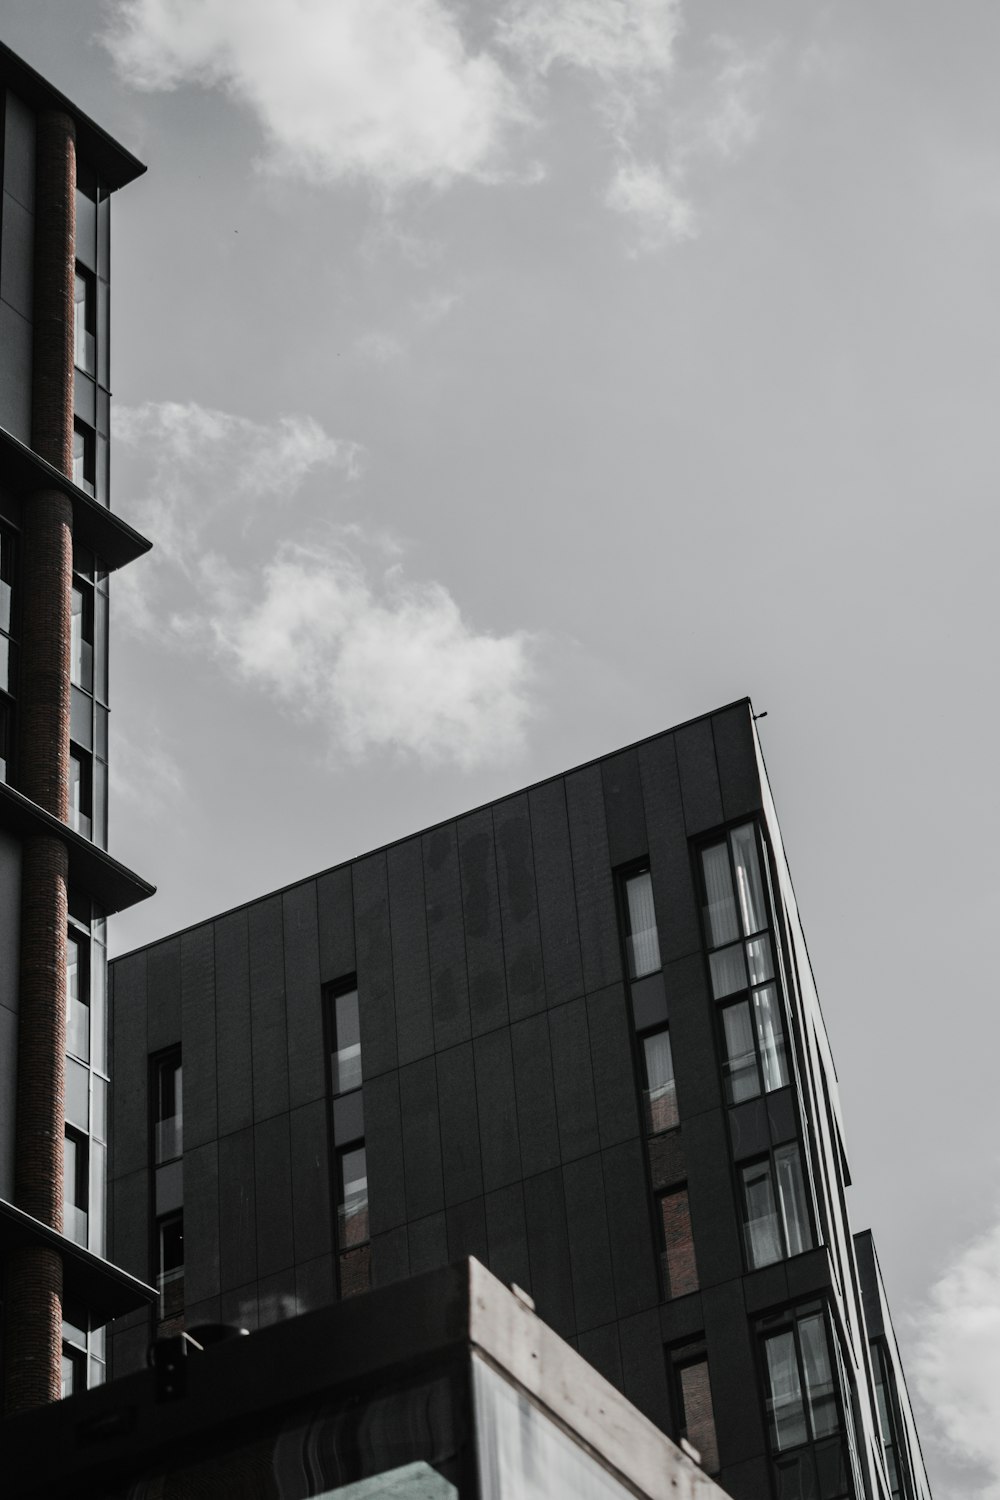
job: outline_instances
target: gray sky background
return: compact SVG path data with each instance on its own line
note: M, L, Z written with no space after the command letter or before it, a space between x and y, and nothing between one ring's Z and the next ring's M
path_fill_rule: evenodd
M157 541L157 553L122 576L115 595L112 852L159 883L156 899L112 924L118 952L747 693L769 714L761 733L842 1084L857 1226L873 1225L911 1380L925 1408L924 1446L939 1496L1000 1498L1000 1196L997 1191L995 913L1000 901L995 613L1000 214L1000 8L989 0L756 0L501 0L445 7L439 0L130 0L120 5L3 0L3 38L150 165L114 205L114 505Z

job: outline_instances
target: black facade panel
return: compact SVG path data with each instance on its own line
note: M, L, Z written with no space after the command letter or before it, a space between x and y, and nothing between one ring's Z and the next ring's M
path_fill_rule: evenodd
M436 1075L434 1058L428 1058L413 1063L399 1070L399 1084L404 1158L406 1215L408 1220L420 1219L442 1208L444 1199Z
M584 990L582 964L564 783L560 779L532 789L529 794L529 808L547 1005L552 1006L582 995Z
M290 1128L294 1257L297 1264L330 1254L332 1246L332 1226L330 1192L331 1174L328 1147L326 1102L320 1099L292 1111L289 1118Z
M239 910L219 919L215 924L216 1024L218 1055L218 1127L220 1136L245 1127L253 1123L253 1078L250 1000L248 923L246 910Z
M744 1271L740 1214L734 1196L724 1111L719 1110L696 1115L683 1124L683 1138L688 1167L688 1195L700 1285L704 1288L740 1277Z
M637 1032L643 1032L665 1024L670 1020L664 972L659 970L630 982L629 989L634 1027Z
M434 1039L421 840L417 837L388 849L387 857L398 1056L400 1066L431 1054L434 1049Z
M771 1144L777 1145L794 1139L798 1133L798 1124L795 1091L794 1087L790 1087L769 1093L765 1096Z
M617 1321L601 1327L588 1330L579 1335L577 1347L582 1357L619 1390L623 1387L623 1374Z
M499 1279L509 1285L516 1285L525 1290L529 1290L531 1277L522 1183L518 1181L486 1195L485 1202L488 1248L488 1266Z
M476 1088L472 1042L468 1042L439 1053L436 1060L443 1175L446 1204L459 1203L474 1197L481 1197L483 1190Z
M430 961L434 1046L439 1051L471 1038L471 1024L456 826L452 823L430 831L422 839L428 942Z
M785 1262L789 1299L799 1300L823 1293L834 1283L829 1250L823 1246L795 1257Z
M564 1338L576 1334L570 1267L568 1239L561 1169L556 1169L527 1179L523 1185L531 1280L530 1293L535 1301L538 1315Z
M721 1464L736 1463L764 1454L766 1441L759 1400L752 1398L757 1386L757 1376L749 1326L745 1315L741 1284L737 1281L705 1290L702 1295L710 1379Z
M352 877L352 867L348 866L330 871L318 878L316 883L321 977L323 984L334 982L354 973L356 969Z
M284 944L284 982L286 1002L289 1101L292 1108L323 1098L326 1090L324 1041L319 954L318 922L315 881L309 881L285 892L282 897Z
M602 1153L607 1214L618 1315L623 1319L654 1305L660 1300L651 1222L650 1195L641 1145L637 1139L609 1149Z
M711 720L722 799L724 820L728 821L757 813L763 805L760 781L757 767L750 704L744 702L713 716Z
M147 1049L150 1055L180 1043L182 1026L181 1005L181 943L179 937L155 944L148 950L147 983L148 1010L147 1015Z
M740 1161L766 1152L770 1144L770 1134L767 1107L763 1096L743 1103L728 1110L729 1127L734 1161Z
M120 1177L114 1182L114 1215L110 1225L110 1255L114 1263L131 1274L148 1283L155 1272L150 1265L150 1176L147 1170L139 1170Z
M496 858L492 817L488 808L459 820L457 827L466 945L472 1033L477 1036L508 1024L508 1012Z
M116 1329L110 1342L111 1350L110 1374L116 1379L147 1368L150 1337L148 1326L127 1329L119 1333Z
M254 1111L255 1121L263 1120L289 1109L284 977L282 912L280 895L254 904L248 910Z
M295 1270L291 1265L284 1269L269 1276L259 1278L258 1287L259 1326L264 1327L297 1316L299 1311Z
M693 1293L662 1304L660 1310L660 1324L663 1343L671 1346L701 1338L704 1331L704 1311L700 1293Z
M208 1298L217 1297L220 1288L219 1197L218 1144L212 1142L184 1154L185 1180L184 1230L185 1252L185 1299L189 1308Z
M748 1315L755 1315L781 1307L789 1300L788 1284L785 1263L780 1262L745 1275L742 1284L745 1308Z
M482 1164L483 1187L487 1193L520 1179L521 1167L510 1031L505 1028L477 1037L474 1042L475 1077L479 1120L479 1135Z
M309 1261L297 1263L294 1269L294 1282L296 1303L299 1313L304 1313L328 1306L336 1299L333 1256L325 1255Z
M244 1286L223 1291L220 1297L220 1315L223 1323L239 1328L245 1328L251 1333L259 1327L258 1285L255 1280Z
M595 992L622 979L621 956L611 856L608 842L601 772L599 766L591 766L566 777L565 784L585 990Z
M362 1090L357 1089L333 1099L333 1134L334 1144L338 1147L348 1145L363 1138L365 1133L364 1098ZM390 1076L383 1074L380 1078Z
M522 794L494 806L493 815L509 1011L512 1022L531 1016L545 1007L545 993L527 796Z
M115 1054L121 1059L121 1066L115 1070L112 1098L113 1121L109 1175L116 1178L146 1168L150 1158L148 1134L149 1125L147 1047L147 999L146 994L147 954L139 952L119 961L111 971L110 982Z
M407 1230L404 1225L382 1234L373 1235L371 1244L372 1286L380 1286L407 1278L410 1274Z
M372 1234L383 1233L404 1223L411 1215L407 1210L403 1164L403 1138L400 1110L400 1074L393 1072L368 1080L364 1086L370 1227Z
M565 1161L588 1155L600 1147L593 1073L591 1068L590 1043L586 1001L581 998L549 1011L549 1030L561 1157Z
M682 1123L697 1113L721 1108L722 1098L714 1025L715 1018L710 997L704 960L699 953L671 963L664 971L664 982L669 999L671 1040L675 1066L678 1112Z
M601 771L605 807L610 864L616 867L643 859L649 854L649 839L640 774L639 758L637 750L627 750L602 760Z
M219 1191L220 1282L222 1288L233 1288L257 1279L255 1184L253 1130L248 1128L222 1138L218 1145Z
M354 867L353 885L358 989L360 1010L363 1071L367 1078L397 1066L397 1047L394 1010L391 935L386 858L383 852L359 861Z
M759 1500L759 1497L771 1494L773 1482L770 1460L765 1457L758 1457L738 1464L726 1465L717 1477L719 1483L731 1500Z
M652 1309L620 1320L619 1329L624 1395L645 1415L663 1430L671 1431L664 1348L661 1339L657 1309Z
M217 1138L217 1080L214 978L214 937L211 924L183 934L180 940L183 1061L185 1080L184 1140L186 1148L200 1145Z
M444 1211L440 1211L408 1225L410 1274L414 1275L448 1264L447 1231Z
M692 881L692 869L680 793L680 784L673 737L666 735L639 747L638 755L649 840L649 852L661 955L664 963L702 949L700 915Z
M511 1026L511 1036L521 1162L524 1175L531 1176L557 1164L560 1159L559 1140L549 1038L548 1018L542 1014Z
M485 1264L489 1261L484 1199L480 1197L447 1208L446 1215L448 1255L449 1263L471 1255Z
M587 1011L600 1144L606 1148L639 1134L638 1096L625 991L623 985L619 984L587 997Z
M719 784L711 722L707 720L698 720L676 730L674 736L686 830L689 836L694 836L718 826L724 819L721 792Z
M293 1218L289 1116L285 1113L257 1124L254 1130L254 1153L256 1190L258 1273L260 1280L294 1263Z
M608 1323L616 1317L616 1303L606 1214L602 1163L598 1154L566 1164L563 1170L563 1177L573 1294L577 1330L582 1332Z

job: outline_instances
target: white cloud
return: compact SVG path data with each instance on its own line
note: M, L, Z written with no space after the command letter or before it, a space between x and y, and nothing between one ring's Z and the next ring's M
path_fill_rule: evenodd
M469 53L450 8L438 0L220 0L116 0L105 41L123 77L140 88L164 90L189 82L219 87L254 112L265 134L267 168L321 183L361 176L391 190L419 182L442 186L459 177L488 177L496 172L502 138L510 125L524 118L515 89L494 57Z
M911 1363L915 1380L944 1447L959 1465L978 1465L990 1475L980 1500L1000 1500L1000 1222L965 1248L933 1286L926 1306L915 1321L916 1351Z
M694 238L697 233L697 222L693 206L682 190L682 178L679 169L665 170L655 163L635 161L624 157L619 163L607 193L606 202L610 208L634 220L637 228L639 249L656 249L668 243Z
M372 749L393 750L432 764L474 765L507 760L521 751L531 711L532 639L522 631L499 636L474 629L442 584L405 581L398 563L370 572L358 557L362 548L374 557L394 556L399 545L377 532L370 537L357 523L336 527L324 517L322 544L304 545L288 538L289 516L273 502L295 494L313 470L356 472L356 450L302 416L265 424L188 404L150 404L116 413L116 432L145 464L147 492L137 507L156 547L150 559L126 573L115 595L115 610L131 625L181 649L208 650L241 680L262 690L297 718L321 724L335 750L354 757Z
M545 74L558 63L593 73L606 81L635 80L655 75L666 76L673 69L675 45L681 29L681 0L512 0L499 24L498 35L503 45L532 67Z

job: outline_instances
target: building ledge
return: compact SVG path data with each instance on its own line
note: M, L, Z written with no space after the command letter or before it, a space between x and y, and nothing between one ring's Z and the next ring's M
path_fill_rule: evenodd
M55 835L66 844L69 856L69 879L71 885L92 896L109 915L131 907L155 893L155 887L130 870L85 837L73 830L12 787L0 781L0 826L22 836Z
M62 1256L64 1303L75 1302L86 1308L93 1327L100 1327L114 1318L145 1307L156 1299L155 1290L125 1271L75 1243L14 1205L0 1199L0 1257L27 1246L40 1245L57 1251Z
M72 502L74 538L93 552L102 566L114 571L148 552L153 544L116 514L103 505L5 429L0 428L0 480L19 496L46 489L58 489Z
M146 171L146 167L35 70L4 44L0 44L0 83L9 88L34 110L62 110L72 116L76 126L78 151L81 158L96 169L103 180L113 190L125 186Z

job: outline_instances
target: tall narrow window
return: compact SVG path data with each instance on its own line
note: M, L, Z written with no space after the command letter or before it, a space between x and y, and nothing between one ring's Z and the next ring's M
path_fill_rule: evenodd
M96 485L96 451L94 430L77 420L74 424L73 437L73 483L94 496Z
M154 1160L157 1165L173 1160L182 1154L183 1140L182 1066L180 1054L172 1053L168 1057L158 1060L155 1067L154 1134Z
M770 1437L782 1493L821 1494L834 1500L851 1495L842 1410L842 1394L831 1355L830 1332L822 1306L818 1303L767 1319L762 1326L766 1329L763 1344Z
M790 1143L776 1149L770 1157L743 1167L741 1172L748 1264L754 1269L800 1253L813 1246L798 1144Z
M638 979L661 968L661 961L650 871L645 867L625 875L622 879L623 900L626 925L626 946L630 978Z
M644 1090L643 1095L647 1134L654 1135L670 1129L678 1124L678 1115L672 1051L669 1030L664 1028L641 1038Z
M333 1048L331 1060L331 1080L334 1094L339 1095L361 1087L363 1081L358 997L357 988L332 996L332 1014Z
M363 1144L343 1149L338 1155L339 1185L339 1238L340 1248L346 1250L367 1242L369 1237L368 1214L368 1194L366 1152Z
M184 1246L183 1215L180 1210L160 1219L157 1224L157 1269L156 1284L159 1295L159 1318L161 1326L179 1317L184 1310Z
M67 1238L86 1248L88 1241L88 1214L89 1176L88 1142L86 1136L75 1130L67 1128L64 1135L63 1231Z
M889 1478L892 1500L901 1500L904 1495L909 1493L909 1486L904 1479L908 1472L906 1448L900 1437L901 1425L898 1419L898 1406L890 1363L885 1347L881 1341L872 1342L871 1350L879 1423L882 1436L887 1474Z
M89 375L96 375L96 293L94 276L78 266L75 275L74 302L74 361L77 367Z
M75 746L71 746L69 761L69 823L74 830L89 838L91 834L92 824L92 767L90 755Z
M70 666L71 682L89 693L93 691L93 594L91 589L75 581L72 591L71 622L71 649Z
M676 1298L698 1290L699 1285L687 1188L679 1188L663 1194L658 1199L659 1219L662 1238L662 1260L666 1297Z
M718 1472L720 1463L710 1379L704 1343L686 1345L671 1352L670 1370L678 1427L678 1436L686 1439L699 1453L702 1466L710 1473Z
M67 1020L66 1050L73 1056L88 1061L90 1056L90 1014L88 977L89 973L89 955L87 941L71 931L67 937L67 972L66 976Z

